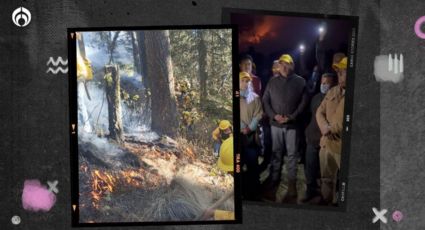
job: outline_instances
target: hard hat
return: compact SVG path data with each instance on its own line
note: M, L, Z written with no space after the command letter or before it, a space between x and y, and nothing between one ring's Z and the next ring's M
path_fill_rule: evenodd
M288 54L284 54L280 56L279 61L281 62L285 62L289 64L294 64L292 57Z
M333 69L337 70L338 69L346 69L347 67L347 57L342 58L338 63L335 63L332 65Z
M231 126L231 125L230 121L226 120L221 120L219 123L219 129L221 130L225 130Z
M220 154L217 165L222 170L226 172L233 172L234 170L233 157L234 159L233 148L233 136L231 136L223 142L220 148Z
M252 79L252 78L248 72L240 72L239 75L240 80L241 80L245 78L249 80L250 82Z

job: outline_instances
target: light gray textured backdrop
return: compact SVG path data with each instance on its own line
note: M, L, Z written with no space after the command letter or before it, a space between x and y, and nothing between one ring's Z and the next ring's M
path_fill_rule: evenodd
M425 3L419 0L392 1L386 0L363 1L331 0L251 0L237 1L215 0L196 0L196 6L189 0L78 1L70 0L59 1L35 0L17 1L7 0L1 2L0 27L0 182L0 229L70 229L71 215L70 192L70 159L68 125L68 76L46 74L46 63L49 57L67 56L66 27L138 26L161 25L220 24L222 7L359 16L359 28L351 148L346 212L336 212L243 205L243 225L226 225L202 226L205 229L378 229L380 224L372 224L372 207L387 208L391 214L396 208L405 214L405 219L400 223L393 222L388 214L389 222L381 225L382 229L417 229L425 227L422 189L425 173L420 167L425 163L422 154L425 122L421 120L425 112L422 107L425 94L422 90L424 84L421 80L425 64L420 54L425 52L425 40L421 40L414 35L413 26L416 19L423 14ZM39 179L44 182L48 180L59 180L57 205L48 213L27 213L22 208L20 197L24 179ZM375 56L390 52L403 52L405 59L405 79L400 83L377 83L373 75L373 61ZM11 22L11 13L20 5L30 10L33 16L31 24L24 28L18 28ZM146 227L131 227L131 229L197 229L201 226L150 226ZM10 220L13 215L19 215L23 221L15 227ZM104 229L130 229L122 227Z

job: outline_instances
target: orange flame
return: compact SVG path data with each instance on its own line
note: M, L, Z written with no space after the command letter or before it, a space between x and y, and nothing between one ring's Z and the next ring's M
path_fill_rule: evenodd
M94 201L92 203L94 207L98 207L97 202L99 202L102 196L106 194L107 192L111 193L114 191L114 187L116 182L116 178L106 172L100 172L99 170L95 170L91 172L92 180L92 189L91 194Z
M122 171L121 173L124 180L129 184L136 187L139 187L143 184L141 183L144 179L140 172L132 170L128 170L126 171Z
M99 170L95 170L91 171L91 187L92 191L90 193L92 200L92 204L97 210L99 207L99 203L103 196L107 195L106 194L114 192L118 183L121 184L126 184L131 186L140 188L146 186L158 186L161 181L152 178L155 182L147 181L144 175L145 171L142 169L136 170L132 169L128 169L115 174L107 173L109 172Z
M256 22L253 26L253 27L246 31L243 31L240 35L240 42L245 45L255 45L261 43L263 39L267 38L265 37L273 38L277 36L276 30L278 30L279 26L274 16L265 16L260 20Z

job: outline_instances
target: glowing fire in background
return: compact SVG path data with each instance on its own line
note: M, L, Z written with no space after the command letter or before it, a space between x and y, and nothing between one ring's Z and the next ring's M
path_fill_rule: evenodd
M240 38L239 38L242 45L243 46L255 45L260 43L263 39L268 38L273 38L278 34L274 31L278 30L279 25L274 16L265 16L261 19L263 20L256 21L254 25L247 30L241 31L240 34Z

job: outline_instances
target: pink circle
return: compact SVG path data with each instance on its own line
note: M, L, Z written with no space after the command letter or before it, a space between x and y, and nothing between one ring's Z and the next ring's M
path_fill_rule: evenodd
M399 222L403 219L403 215L402 212L401 212L397 210L393 212L392 217L394 221Z
M421 26L425 21L425 16L423 16L419 18L416 22L414 27L416 35L420 38L425 39L425 33L421 31Z

